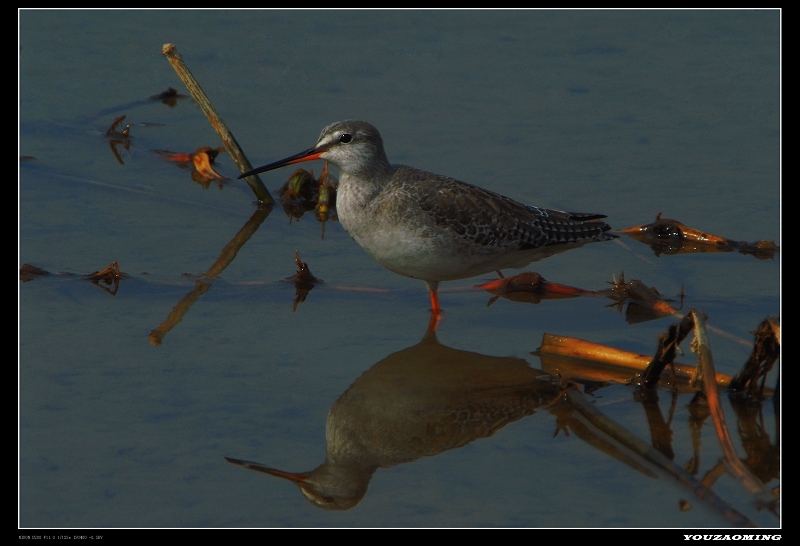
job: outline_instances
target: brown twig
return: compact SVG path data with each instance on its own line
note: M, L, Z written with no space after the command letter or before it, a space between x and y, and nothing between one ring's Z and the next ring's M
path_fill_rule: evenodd
M747 396L753 399L761 398L764 394L764 384L767 376L780 356L780 348L779 327L774 319L767 318L760 324L755 334L755 341L751 355L741 370L734 378L731 383L731 389L740 392L746 391Z
M191 95L209 120L212 126L220 137L228 152L242 173L252 170L252 166L235 139L216 110L183 61L174 44L167 43L162 48L162 53L169 61L187 88ZM257 175L247 176L246 181L251 188L259 202L268 205L274 204L274 200Z
M663 334L659 337L659 343L654 357L644 372L641 374L640 381L644 387L651 388L656 386L660 378L661 373L668 364L672 365L680 344L692 329L693 325L693 313L689 312L678 324L674 324L669 327L667 332Z

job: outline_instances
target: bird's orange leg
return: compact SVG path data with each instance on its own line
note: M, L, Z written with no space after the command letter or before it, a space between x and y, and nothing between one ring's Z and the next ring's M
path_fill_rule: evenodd
M431 290L429 291L431 302L431 316L428 328L428 332L435 332L441 319L441 310L438 297L438 294L436 290Z

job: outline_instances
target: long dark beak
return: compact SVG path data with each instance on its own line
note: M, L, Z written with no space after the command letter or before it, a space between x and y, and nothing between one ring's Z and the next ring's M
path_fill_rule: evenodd
M238 176L237 180L248 176L275 169L288 165L318 159L326 150L322 150L312 148L286 158L244 173Z
M306 481L310 473L311 472L294 473L283 471L267 467L259 463L241 460L225 457L228 462L256 471L283 478L299 485Z

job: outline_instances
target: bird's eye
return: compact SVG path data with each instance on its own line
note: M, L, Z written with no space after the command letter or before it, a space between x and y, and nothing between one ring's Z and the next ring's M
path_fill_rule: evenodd
M339 137L339 141L342 143L348 143L352 141L352 135L348 133L344 133Z

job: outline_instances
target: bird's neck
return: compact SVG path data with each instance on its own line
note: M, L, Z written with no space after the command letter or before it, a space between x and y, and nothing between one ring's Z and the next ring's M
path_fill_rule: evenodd
M390 164L386 155L382 149L368 148L358 149L359 154L351 158L346 164L339 167L343 174L347 174L365 183L370 183L377 184L388 179L393 172L393 168Z
M384 161L373 161L359 165L359 168L340 172L340 188L351 194L355 200L369 200L380 192L392 178L396 168L388 163L384 157Z

